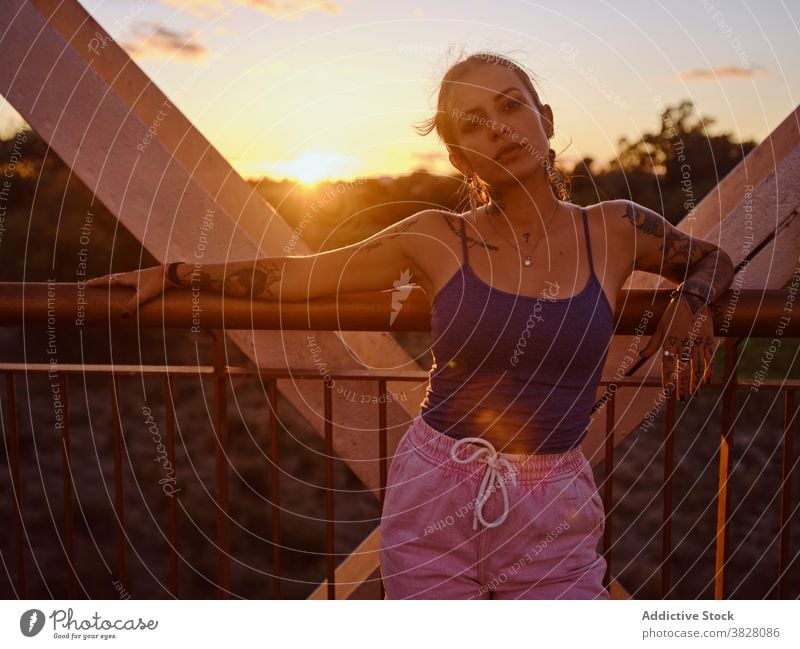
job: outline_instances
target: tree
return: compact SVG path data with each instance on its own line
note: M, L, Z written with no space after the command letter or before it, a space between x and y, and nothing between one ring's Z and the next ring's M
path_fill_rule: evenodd
M696 206L704 196L756 146L755 141L736 142L731 133L710 133L716 121L709 117L696 116L694 104L687 99L676 105L666 107L660 115L660 129L655 132L645 132L638 141L632 142L620 137L618 155L604 171L592 175L589 182L578 178L573 185L575 199L587 203L614 198L629 198L662 214L673 223L677 223Z

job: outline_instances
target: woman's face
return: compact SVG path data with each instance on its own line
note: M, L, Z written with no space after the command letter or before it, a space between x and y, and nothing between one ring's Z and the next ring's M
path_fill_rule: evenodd
M549 146L549 137L553 135L552 112L545 104L541 113L529 91L513 71L502 65L481 65L462 76L452 89L449 113L455 137L456 149L449 157L453 165L467 175L474 172L492 187L512 181L517 182L536 173L546 174Z

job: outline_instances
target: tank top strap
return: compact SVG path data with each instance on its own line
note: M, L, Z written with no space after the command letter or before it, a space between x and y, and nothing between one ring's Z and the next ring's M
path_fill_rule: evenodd
M462 248L462 265L467 266L468 262L467 241L465 227L465 218L459 216L460 222L460 232Z
M588 226L587 211L585 207L581 207L587 252L591 275L595 275L594 265L591 245L589 228Z

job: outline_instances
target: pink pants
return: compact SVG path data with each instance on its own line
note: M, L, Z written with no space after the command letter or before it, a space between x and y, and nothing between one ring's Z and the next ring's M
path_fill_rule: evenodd
M604 509L590 466L580 447L558 455L497 453L489 442L472 438L458 441L432 428L418 415L401 439L390 466L381 521L381 571L387 599L610 599L602 584L607 562L596 549L604 528Z

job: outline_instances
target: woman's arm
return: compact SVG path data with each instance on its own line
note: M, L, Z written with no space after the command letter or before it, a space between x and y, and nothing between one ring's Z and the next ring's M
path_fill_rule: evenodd
M309 255L276 257L212 264L178 264L174 274L179 286L204 289L229 295L258 299L294 301L341 293L376 291L391 289L403 272L416 267L412 256L413 244L409 240L419 222L430 209L408 217L359 242L333 250Z
M682 232L657 213L630 201L625 201L624 217L634 226L635 245L635 258L634 269L658 274L681 285L682 296L686 299L693 313L697 313L700 307L707 301L714 302L729 288L734 276L734 266L728 254L714 244Z
M655 273L681 284L679 294L671 301L650 340L640 354L645 359L663 347L665 354L662 358L662 382L664 389L670 392L677 389L679 399L684 400L699 387L703 379L709 383L713 375L711 369L714 347L713 312L707 303L716 300L729 288L734 276L734 266L729 256L716 245L682 232L657 213L630 201L615 201L614 205L628 229L633 252L632 269Z
M171 281L165 276L166 266L160 266L95 278L86 283L91 286L122 285L135 287L138 291L125 308L129 316L143 303L159 295L170 285L215 292L230 296L247 297L254 299L295 301L342 293L378 291L392 289L398 280L413 278L419 271L413 255L415 233L422 233L426 215L435 214L435 210L424 210L402 220L359 242L334 250L310 255L273 257L213 264L178 263Z

